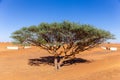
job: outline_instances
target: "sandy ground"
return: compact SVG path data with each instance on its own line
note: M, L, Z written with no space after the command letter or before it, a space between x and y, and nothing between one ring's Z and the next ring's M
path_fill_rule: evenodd
M33 47L30 49L10 50L6 50L6 46L10 45L12 44L4 43L0 43L0 80L119 80L120 78L120 50L119 50L120 46L119 44L109 45L110 46L117 46L118 50L118 51L110 51L102 50L100 47L87 51L80 55L77 55L77 58L82 58L82 59L90 61L91 62L82 62L67 66L63 66L60 70L56 71L53 66L45 64L41 64L38 66L32 65L34 66L29 65L29 59L37 59L41 57L50 56L52 55L48 54L45 50L35 47Z

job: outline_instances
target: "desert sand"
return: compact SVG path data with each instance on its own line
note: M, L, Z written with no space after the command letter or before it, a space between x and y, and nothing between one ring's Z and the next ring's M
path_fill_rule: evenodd
M30 60L39 59L41 58L39 57L52 56L48 52L42 49L37 47L33 47L29 49L10 50L8 50L7 51L6 46L13 45L10 43L0 43L0 80L119 80L120 78L120 44L114 44L104 45L107 46L113 46L118 48L118 50L117 51L113 51L105 50L101 49L100 46L96 48L83 52L82 53L77 55L77 58L83 59L78 63L74 63L76 64L62 66L60 70L56 71L52 65L44 64L35 65L31 65L29 64Z

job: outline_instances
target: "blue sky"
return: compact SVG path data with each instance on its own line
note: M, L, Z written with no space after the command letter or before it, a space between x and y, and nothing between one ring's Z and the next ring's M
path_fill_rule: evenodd
M113 40L113 42L120 42L120 20L120 0L0 0L0 42L3 41L9 41L13 40L10 37L11 33L23 27L26 27L32 25L37 25L41 23L42 22L49 22L47 23L56 22L61 22L65 20L72 21L70 22L75 22L83 24L89 24L94 25L94 26L99 28L104 29L111 32L111 33L115 35L116 39L117 40Z

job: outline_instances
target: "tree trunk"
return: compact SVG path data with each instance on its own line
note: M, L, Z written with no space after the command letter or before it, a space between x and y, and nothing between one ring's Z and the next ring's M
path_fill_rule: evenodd
M54 60L55 70L59 70L63 62L63 60L61 60L59 56L55 57Z
M55 57L54 62L55 70L56 70L60 69L58 67L58 59L59 58Z
M58 68L60 68L65 60L65 57L64 57L61 59L60 60L58 64Z
M61 61L58 63L58 69L60 69L62 64Z

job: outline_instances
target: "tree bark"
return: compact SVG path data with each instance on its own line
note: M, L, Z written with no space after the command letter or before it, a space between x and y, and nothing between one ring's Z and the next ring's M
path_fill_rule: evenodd
M58 64L58 69L60 69L63 62L63 60L60 60Z
M62 58L61 60L59 56L55 57L54 60L55 70L59 70L63 62Z
M58 58L56 57L55 56L54 61L55 70L58 70L59 69L58 64Z

